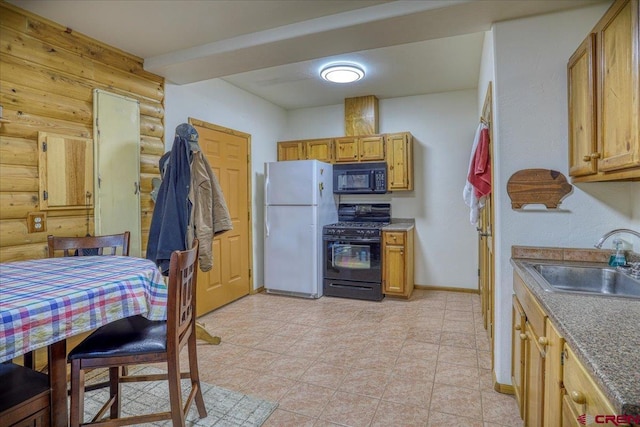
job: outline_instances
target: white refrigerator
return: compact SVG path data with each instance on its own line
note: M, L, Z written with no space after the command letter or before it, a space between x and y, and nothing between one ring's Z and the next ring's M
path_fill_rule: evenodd
M309 298L318 298L322 296L323 271L322 232L323 226L337 221L337 207L336 198L333 193L333 180L332 165L315 160L265 162L264 288L267 292Z

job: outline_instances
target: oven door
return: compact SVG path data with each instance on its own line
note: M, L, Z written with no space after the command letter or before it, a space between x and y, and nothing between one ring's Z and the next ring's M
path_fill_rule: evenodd
M369 239L337 237L335 236L325 236L323 239L324 279L331 279L381 283L381 246L379 238Z

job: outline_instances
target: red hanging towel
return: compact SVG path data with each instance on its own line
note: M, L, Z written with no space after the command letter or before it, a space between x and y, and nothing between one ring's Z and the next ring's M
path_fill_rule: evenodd
M472 164L468 176L468 180L474 188L475 195L479 199L491 193L491 172L489 150L489 134L488 129L486 127L482 129L479 142L474 153Z

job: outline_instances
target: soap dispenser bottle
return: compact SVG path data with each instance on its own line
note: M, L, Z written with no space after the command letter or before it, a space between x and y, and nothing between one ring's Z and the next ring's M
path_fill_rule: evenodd
M621 266L626 264L626 259L624 253L622 249L622 241L619 239L615 239L613 242L615 249L615 253L611 254L609 261L609 265L614 267Z

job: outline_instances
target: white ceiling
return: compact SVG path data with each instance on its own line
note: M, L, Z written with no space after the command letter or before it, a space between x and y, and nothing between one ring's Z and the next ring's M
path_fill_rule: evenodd
M213 78L222 78L232 84L288 109L337 104L349 96L376 95L379 99L474 88L477 84L484 33L494 22L585 6L606 0L423 0L401 1L375 0L169 0L159 1L137 0L96 0L88 1L66 0L8 0L15 5L144 59L145 68L177 84L186 84ZM367 73L364 80L352 85L336 85L321 81L318 76L319 69L328 62L348 61L361 63Z

